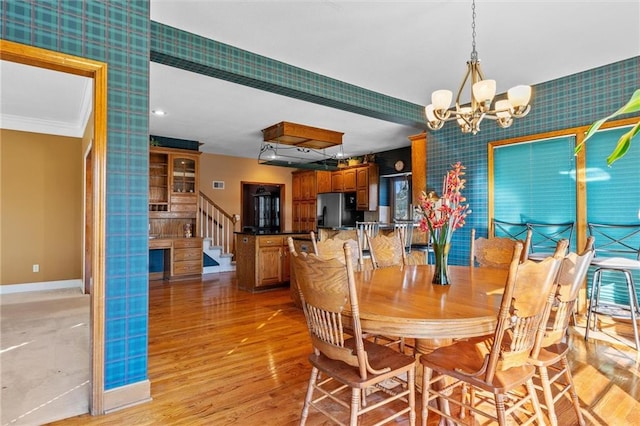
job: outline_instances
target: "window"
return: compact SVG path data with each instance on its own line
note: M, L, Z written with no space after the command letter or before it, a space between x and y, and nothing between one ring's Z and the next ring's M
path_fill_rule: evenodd
M390 181L391 189L390 194L391 196L392 220L409 220L413 218L411 200L411 176L407 175L391 178Z
M557 223L576 222L576 174L574 150L576 138L572 135L550 139L498 146L494 151L494 184L493 197L494 213L491 219L514 223ZM575 240L570 243L575 249Z

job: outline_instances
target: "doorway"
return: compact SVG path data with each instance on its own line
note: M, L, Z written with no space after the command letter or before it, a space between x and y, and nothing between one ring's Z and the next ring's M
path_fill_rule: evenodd
M279 184L255 182L241 182L242 193L241 200L241 228L243 232L266 233L274 233L282 231L282 209L284 189L284 184Z
M90 228L90 247L83 247L83 252L88 255L90 264L89 273L91 311L90 324L91 357L90 364L90 390L89 407L92 414L104 414L104 316L105 266L106 182L107 124L107 65L100 62L12 42L0 39L0 59L21 64L93 78L93 127L90 165L86 169L90 177L90 183L86 191L85 201L91 199L91 213L86 215L87 221L85 228Z

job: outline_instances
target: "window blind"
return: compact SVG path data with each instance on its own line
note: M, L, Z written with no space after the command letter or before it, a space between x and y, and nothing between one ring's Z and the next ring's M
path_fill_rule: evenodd
M571 135L550 139L500 146L494 149L494 180L493 197L494 215L493 219L507 222L518 223L534 222L539 223L556 223L575 222L576 210L576 193L574 145L575 137ZM575 237L570 243L575 247Z

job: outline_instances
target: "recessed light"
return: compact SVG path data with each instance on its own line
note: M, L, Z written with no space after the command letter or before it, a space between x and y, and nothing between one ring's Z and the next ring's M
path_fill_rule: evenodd
M151 110L152 114L159 116L163 116L167 115L167 112L163 110L157 109L155 110Z

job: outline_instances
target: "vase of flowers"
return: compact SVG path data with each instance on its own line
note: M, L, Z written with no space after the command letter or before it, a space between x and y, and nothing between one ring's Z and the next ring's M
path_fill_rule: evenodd
M461 191L465 186L466 181L463 177L465 168L461 163L457 162L451 166L451 170L445 175L443 184L442 195L438 196L434 191L423 193L419 200L419 205L415 208L421 218L419 225L421 231L429 233L435 259L434 271L432 284L446 285L450 284L447 273L448 265L448 258L452 236L454 231L464 226L466 216L471 213L468 204L463 204L466 200Z

